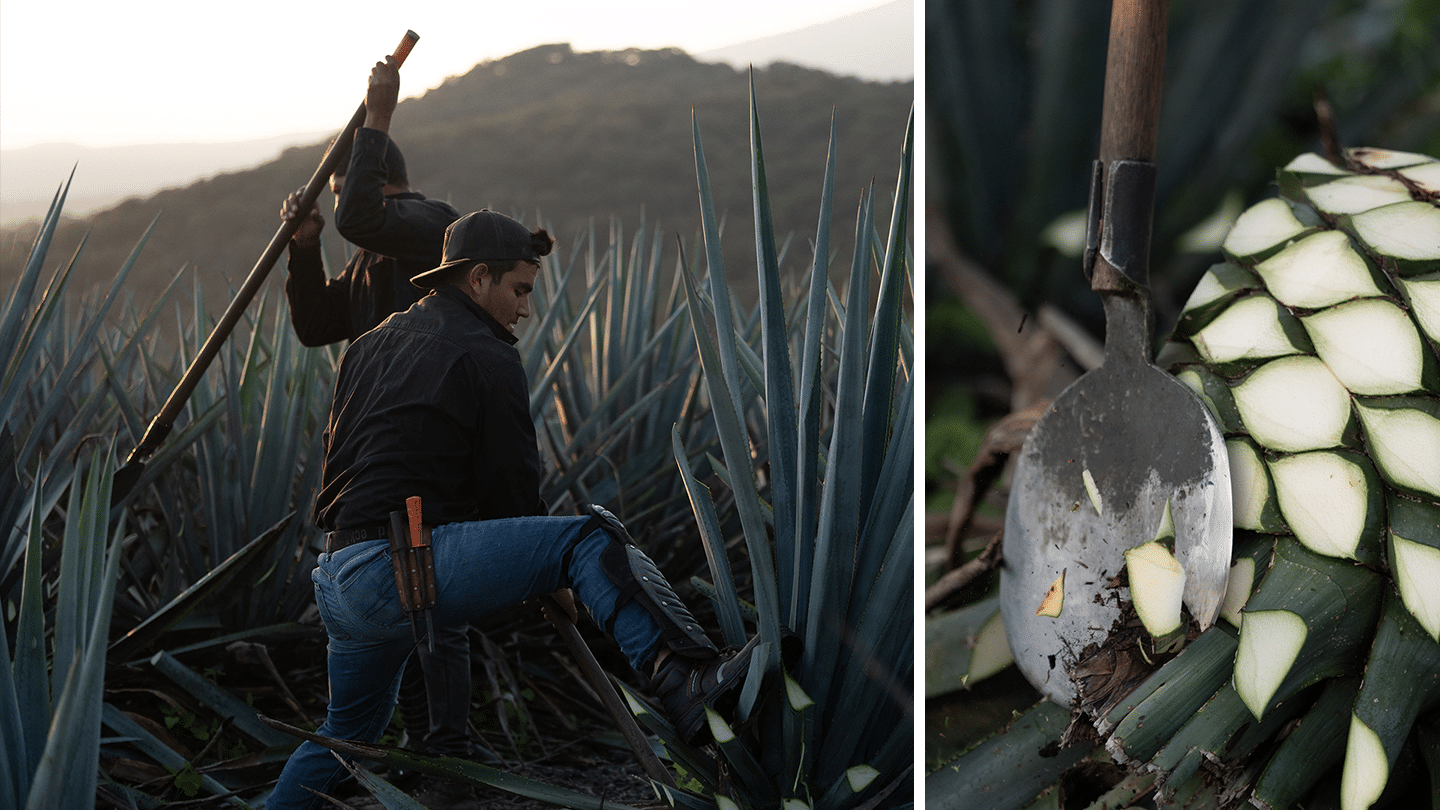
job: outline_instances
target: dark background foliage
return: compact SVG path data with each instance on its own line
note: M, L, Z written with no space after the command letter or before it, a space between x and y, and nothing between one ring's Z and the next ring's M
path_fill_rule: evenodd
M1098 150L1109 5L1077 0L929 0L926 5L928 143L927 192L929 295L927 305L927 496L931 508L947 508L952 479L944 466L968 463L986 423L1012 409L1012 390L989 329L936 262L954 256L999 282L1029 314L1048 304L1071 316L1095 338L1104 334L1099 298L1089 290L1077 257L1057 249L1049 229L1059 217L1084 210L1089 167ZM1274 171L1299 153L1320 149L1314 93L1327 96L1340 143L1440 155L1440 3L1435 0L1172 0L1157 157L1158 189L1150 271L1160 336L1168 331L1196 280L1218 256L1218 244L1185 237L1216 212L1220 235L1242 208L1274 193Z

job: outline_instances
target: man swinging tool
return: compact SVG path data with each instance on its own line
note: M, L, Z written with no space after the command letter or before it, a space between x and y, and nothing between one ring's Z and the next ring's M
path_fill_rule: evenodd
M417 302L422 291L408 279L439 264L445 230L460 214L446 202L428 199L411 189L402 153L388 134L399 96L399 68L392 56L374 66L367 85L364 123L356 132L348 157L342 158L329 182L336 199L335 216L337 231L357 248L338 278L325 277L319 238L326 222L316 206L302 218L288 248L288 274L285 287L293 326L301 343L309 347L356 339L388 316ZM499 759L471 739L469 731L471 668L467 624L437 628L425 646L407 665L399 697L406 746L427 755L473 758L496 764ZM282 207L282 219L291 220L298 216L299 191L288 196ZM405 775L390 774L403 782Z
M413 279L433 292L354 341L342 359L325 438L325 461L315 514L328 542L313 574L319 611L327 628L331 702L319 735L375 741L390 718L402 665L415 642L391 560L391 515L417 495L434 571L434 625L473 620L536 597L569 587L650 684L680 736L692 744L708 734L704 707L731 712L755 648L754 640L741 649L721 652L710 642L653 562L634 545L621 522L599 506L578 517L545 517L538 487L541 467L529 407L529 389L512 328L529 313L529 298L541 260L554 244L549 235L492 211L464 215L447 230L440 266ZM290 757L266 808L316 808L345 772L330 751L307 741Z

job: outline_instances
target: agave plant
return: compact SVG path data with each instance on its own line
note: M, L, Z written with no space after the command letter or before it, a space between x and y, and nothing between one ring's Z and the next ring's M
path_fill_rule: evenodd
M44 490L35 486L27 531L18 534L24 539L24 570L13 658L8 652L9 640L0 621L0 640L7 654L0 661L0 739L6 755L0 758L0 805L16 808L84 807L94 802L101 724L102 696L112 599L119 569L124 521L111 533L108 514L114 459L108 444L94 447L69 492L59 570L50 633L46 628L46 577L41 558L45 552L41 504Z
M544 262L535 298L538 323L527 331L520 346L532 388L531 409L546 462L542 493L553 512L572 512L583 503L603 503L637 530L639 540L656 560L682 572L697 571L704 559L678 526L689 514L683 487L671 470L671 427L678 426L698 464L716 439L707 404L699 394L696 349L688 334L689 310L682 298L678 271L663 283L661 228L648 228L643 218L628 244L621 224L613 220L604 235L592 230L577 242L562 270L560 262ZM571 291L584 291L572 302Z
M1019 807L1100 742L1109 758L1130 768L1129 796L1153 791L1156 803L1227 807L1246 800L1266 810L1330 803L1352 810L1417 799L1427 781L1434 796L1440 757L1435 731L1440 694L1440 602L1433 584L1440 571L1440 183L1440 162L1422 155L1356 148L1335 163L1308 153L1278 173L1281 196L1260 202L1242 214L1224 242L1224 261L1211 267L1191 296L1161 359L1207 403L1226 433L1234 496L1235 552L1220 625L1191 638L1180 652L1140 666L1139 656L1112 649L1105 660L1085 660L1071 673L1080 688L1078 724L1094 727L1089 737L1065 730L1065 711L1037 708L1014 739L998 738L932 775L929 787L949 807L955 795L976 797L1004 744L1024 758L1028 743L1090 741L1062 751L1037 778L996 804ZM1176 598L1180 584L1155 583L1157 598ZM1131 596L1140 602L1132 569Z
M79 317L66 309L71 297L74 263L84 245L82 241L68 261L56 268L45 287L40 284L69 184L60 187L33 244L25 266L17 275L0 318L0 459L4 478L0 486L0 527L20 526L35 503L31 487L40 490L39 507L45 515L58 503L73 481L75 456L85 438L108 433L116 419L110 381L100 364L126 363L136 354L137 338L115 341L105 319L119 297L148 231L103 295L79 309ZM18 583L19 560L25 549L23 533L6 533L0 539L0 593L7 596Z
M696 317L693 324L723 456L711 461L735 495L754 595L753 622L763 645L747 681L735 727L710 712L710 727L718 746L714 757L679 743L661 720L646 712L673 757L698 784L703 806L756 807L782 802L788 807L898 806L912 800L901 788L909 775L912 714L909 691L913 629L909 624L912 508L911 355L902 302L910 264L907 252L911 133L907 131L887 242L882 253L873 242L874 193L861 202L847 296L836 308L833 384L821 339L827 330L834 131L807 295L790 310L804 309L803 329L790 333L769 209L762 142L752 86L751 129L760 333L758 352L737 338L700 132L695 128L695 148L709 283L709 326ZM745 643L742 613L711 498L688 471L677 436L676 454L706 547L725 642ZM782 626L803 638L803 651L793 669L784 666ZM686 293L692 313L702 311L702 291L687 270ZM869 313L870 277L878 253L881 276L875 311ZM765 453L754 452L746 423L757 422ZM671 790L673 803L691 805L698 797Z
M1419 714L1440 699L1440 535L1440 194L1440 162L1422 155L1356 148L1338 165L1311 153L1293 160L1279 175L1282 196L1261 202L1242 214L1223 245L1227 261L1210 269L1192 295L1165 357L1223 421L1234 479L1237 528L1280 537L1248 546L1255 551L1235 567L1227 615L1240 629L1234 661L1234 691L1259 722L1302 689L1326 678L1364 676L1350 709L1340 794L1344 810L1363 810L1379 799ZM1307 780L1275 767L1261 776L1254 795L1271 807L1286 806L1308 790ZM1342 761L1334 747L1310 750L1307 758L1324 768Z

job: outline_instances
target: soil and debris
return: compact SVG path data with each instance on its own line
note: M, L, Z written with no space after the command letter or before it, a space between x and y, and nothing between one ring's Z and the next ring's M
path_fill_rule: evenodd
M503 771L633 807L655 807L660 803L632 753L621 742L608 715L575 670L568 651L537 610L518 609L471 628L472 696L470 719L473 739L500 755ZM130 788L178 807L215 805L200 784L204 776L217 779L246 801L252 801L273 784L287 756L285 747L268 749L207 706L199 694L167 677L151 659L108 668L104 699L188 762L180 771L164 768L122 740L101 746L102 776L97 807L130 807L125 794ZM323 719L328 698L324 632L319 626L301 626L274 637L255 635L242 644L203 646L207 631L193 631L200 649L174 653L173 660L261 714L310 731ZM426 804L438 781L423 776L402 788L432 810L491 808L499 810L537 810L552 806L492 788L479 787L477 799ZM582 633L604 667L636 687L640 682L613 642L582 622ZM377 810L384 806L355 780L346 780L332 798L355 810ZM401 723L398 712L379 742L400 743ZM375 773L386 777L385 766L376 764Z

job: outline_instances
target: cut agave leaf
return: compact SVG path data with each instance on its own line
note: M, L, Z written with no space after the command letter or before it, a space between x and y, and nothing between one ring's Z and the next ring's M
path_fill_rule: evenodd
M1124 551L1132 602L1139 617L1148 632L1157 639L1167 636L1179 629L1182 621L1181 608L1186 574L1169 550L1159 542L1152 541Z
M1373 147L1357 147L1346 151L1350 159L1373 169L1392 170L1435 162L1434 158L1424 154L1399 151Z
M1245 704L1256 718L1261 718L1274 695L1289 673L1294 662L1308 637L1309 629L1303 618L1290 610L1275 610L1255 611L1247 610L1242 613L1240 641L1235 660L1235 687Z
M1256 265L1255 270L1265 282L1270 294L1287 306L1309 309L1317 309L1359 297L1371 297L1383 294L1364 258L1354 250L1348 237L1342 231L1321 231L1303 238L1266 260Z
M1328 450L1302 453L1274 460L1269 464L1281 512L1298 540L1313 551L1330 556L1369 561L1377 559L1384 514L1384 500L1378 477L1365 456L1347 451Z
M1391 565L1398 590L1404 604L1432 639L1440 641L1440 588L1435 585L1440 582L1440 504L1414 500L1393 494L1389 499Z
M1291 538L1277 539L1270 568L1243 611L1239 645L1234 661L1235 688L1257 719L1262 719L1269 707L1321 679L1354 671L1367 651L1380 609L1379 598L1383 578L1367 567L1315 554Z
M1254 274L1238 265L1229 263L1218 263L1211 266L1201 278L1185 304L1173 334L1185 338L1206 325L1219 312L1223 311L1225 305L1247 291L1261 288L1260 281Z
M1358 238L1368 246L1372 252L1388 260L1402 276L1413 276L1440 269L1440 209L1430 203L1412 200L1407 200L1353 214L1349 219L1349 224Z
M1238 629L1241 623L1241 612L1254 592L1262 574L1269 566L1275 542L1273 537L1243 530L1236 533L1233 542L1232 566L1227 577L1227 587L1220 614Z
M1088 468L1082 470L1082 477L1083 483L1090 501L1097 515L1103 515L1103 503L1099 491L1092 474Z
M1435 584L1440 581L1440 549L1403 538L1397 534L1391 534L1392 565L1394 569L1397 586L1407 607L1432 639L1440 642L1440 590Z
M846 770L846 777L852 791L858 794L867 788L879 775L879 771L868 765L861 764L850 768Z
M1316 357L1301 355L1273 360L1258 368L1232 390L1238 412L1253 438L1265 448L1285 452L1297 452L1340 446L1351 414L1349 393L1325 364Z
M1067 571L1063 570L1044 595L1036 612L1036 616L1056 617L1060 616L1063 609L1065 577Z
M1392 590L1385 589L1384 605L1359 692L1355 700L1341 788L1342 808L1364 810L1379 798L1402 747L1424 705L1434 697L1440 697L1440 646L1423 632Z
M1173 547L1173 542L1176 536L1176 531L1173 514L1170 501L1167 499L1164 508L1160 523L1153 540L1159 542L1169 540Z
M969 671L965 679L965 685L969 687L1000 672L1015 662L1005 633L1002 616L998 610L982 625L976 636Z
M1256 204L1242 213L1222 244L1222 251L1238 259L1262 259L1308 231L1309 227L1297 219L1290 205L1280 198L1271 198Z
M1357 717L1352 715L1346 747L1342 774L1341 801L1341 810L1367 810L1381 795L1389 775L1389 764L1384 747L1376 733Z
M1418 398L1395 398L1379 400L1356 400L1356 409L1381 476L1392 485L1409 493L1440 499L1440 401Z
M1426 190L1433 193L1440 192L1440 162L1430 162L1400 169L1399 173Z
M814 701L809 696L800 684L785 672L784 677L787 700L791 708L797 712L801 712L814 705Z
M1409 189L1400 181L1385 175L1355 175L1341 178L1305 189L1308 199L1317 209L1332 214L1351 214L1398 202L1412 200Z
M1256 572L1255 559L1248 557L1238 557L1233 562L1228 574L1225 594L1220 613L1221 617L1239 629L1241 622L1241 612L1248 601L1256 580Z
M1440 273L1415 278L1398 280L1413 314L1427 336L1436 343L1440 343Z
M997 595L949 613L927 619L925 625L925 693L927 698L970 687L1013 663L999 610L999 599Z
M1264 359L1308 352L1311 346L1305 330L1298 320L1268 295L1258 293L1237 301L1192 337L1192 342L1206 363L1218 366L1242 360Z
M1283 171L1303 175L1311 175L1324 177L1333 176L1344 176L1349 174L1347 170L1334 164L1319 154L1311 152L1301 154L1294 158L1284 167Z
M1286 530L1267 468L1256 445L1247 438L1239 437L1227 440L1226 444L1232 492L1233 525L1238 528L1260 531L1279 532Z
M1409 393L1421 388L1424 363L1421 340L1412 322L1397 305L1386 299L1363 299L1335 306L1304 318L1304 325L1313 340L1316 351L1338 380L1351 392L1362 395L1392 395Z

